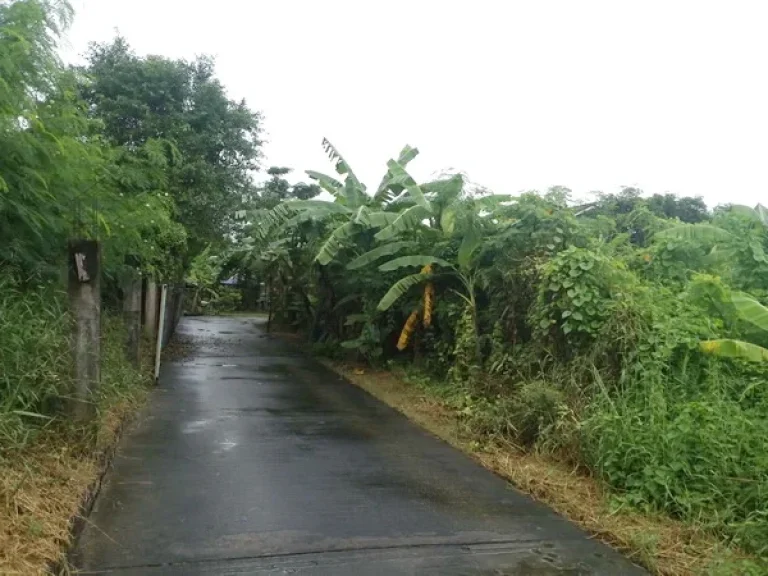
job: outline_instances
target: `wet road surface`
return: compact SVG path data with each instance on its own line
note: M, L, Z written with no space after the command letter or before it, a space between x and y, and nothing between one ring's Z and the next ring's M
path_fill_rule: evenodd
M163 365L159 386L138 424L123 438L112 468L72 558L83 573L160 576L260 574L355 575L530 575L645 574L640 569L538 503L510 488L505 482L360 389L331 373L285 341L265 335L257 318L184 318L178 330L198 343L193 356Z

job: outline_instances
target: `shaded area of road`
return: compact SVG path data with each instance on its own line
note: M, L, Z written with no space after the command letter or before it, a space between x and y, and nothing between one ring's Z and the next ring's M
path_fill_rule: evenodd
M280 574L343 575L390 574L470 575L475 574L567 575L644 573L609 548L594 541L570 523L511 488L505 482L355 386L332 374L289 344L264 334L258 318L185 318L178 328L183 337L194 339L196 351L188 358L165 365L151 403L135 429L126 435L73 558L85 573L114 573L123 575Z

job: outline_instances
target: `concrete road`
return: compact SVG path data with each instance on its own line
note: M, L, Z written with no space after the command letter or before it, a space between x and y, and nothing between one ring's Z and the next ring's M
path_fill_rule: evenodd
M541 504L535 502L442 441L436 439L392 409L322 367L290 344L265 334L254 318L184 318L179 330L199 343L193 356L163 366L159 386L138 425L124 437L106 483L73 556L76 564L85 573L131 575L295 574L320 575L534 575L641 574L645 573Z

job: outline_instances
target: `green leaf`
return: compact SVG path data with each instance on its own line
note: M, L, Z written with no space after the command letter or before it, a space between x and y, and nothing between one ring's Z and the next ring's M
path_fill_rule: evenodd
M421 188L425 195L434 202L436 206L448 207L461 195L464 185L464 177L460 174L454 174L454 175L422 184Z
M662 240L675 238L679 239L692 240L705 243L712 243L725 242L734 239L734 236L729 232L719 227L708 224L697 223L699 224L685 224L667 229L656 233L654 237Z
M111 230L106 220L101 212L96 212L98 222L100 226L104 229L105 233L107 236L111 236Z
M376 228L382 228L390 225L394 223L398 218L398 214L393 212L371 212L368 217L370 226Z
M392 175L391 184L397 184L403 186L416 204L421 206L431 213L431 207L429 203L426 199L422 190L412 177L407 172L401 164L394 160L390 160L388 163L389 170Z
M743 341L731 339L718 339L716 340L708 340L700 342L699 346L704 353L720 357L740 359L753 362L763 362L768 361L768 349Z
M343 198L342 190L343 186L341 182L330 176L311 170L307 170L306 173L311 179L316 181L321 188L338 198Z
M756 262L763 263L768 262L768 259L761 244L756 241L752 241L749 245L753 258Z
M349 165L340 153L327 138L323 138L322 146L334 164L335 169L338 174L347 176L347 180L351 180L355 184L357 188L362 188L360 181L359 181Z
M572 317L574 320L581 321L583 320L583 316L580 312L576 311L572 313Z
M13 410L12 413L16 415L27 417L40 419L45 420L53 420L52 417L33 412L22 410Z
M360 183L356 180L348 177L345 182L344 186L342 190L347 203L351 207L365 206L368 202L368 198L364 191L364 189Z
M442 259L428 255L412 255L410 256L404 256L388 261L378 267L379 271L391 271L402 267L415 266L425 266L429 264L436 264L448 268L452 268L452 265L448 262Z
M739 317L764 331L768 331L768 309L752 297L744 293L733 293L729 299L735 308Z
M349 214L350 209L341 204L328 201L307 199L309 200L290 200L277 205L280 206L284 206L299 211L311 211L320 214L326 213L329 214Z
M420 205L416 205L408 208L399 214L393 222L378 232L374 237L380 241L388 240L402 233L416 228L422 225L422 221L430 216L431 212Z
M343 246L345 240L354 234L358 227L355 223L350 221L336 228L322 246L319 251L315 259L319 263L324 266L331 262L336 256Z
M392 174L390 170L388 170L381 182L374 196L374 199L381 202L387 199L387 195L390 190L396 194L401 193L404 187L392 184ZM397 163L401 166L404 167L420 153L417 148L406 145L401 151L398 157Z
M760 219L759 215L756 209L747 206L741 205L731 205L729 209L729 213L747 217L748 218L759 221Z
M455 228L456 216L456 208L453 206L447 206L442 212L440 216L440 226L442 230L445 234L449 236L453 234Z
M378 311L386 311L401 297L412 287L422 282L429 277L429 275L417 273L405 277L399 280L394 284L392 286L380 301L377 307Z
M490 209L496 207L502 203L511 201L513 197L507 194L490 194L492 195L481 196L474 199L475 205L480 209Z
M401 151L398 157L397 161L400 166L404 167L419 154L418 148L411 147L410 145L405 145Z
M397 241L379 246L359 256L347 265L347 269L354 270L361 268L371 263L384 256L392 255L407 247L413 247L417 245L413 242L407 241Z
M760 204L756 204L755 211L758 215L759 219L763 225L768 227L768 211L765 207Z
M468 268L470 264L473 252L481 245L483 238L474 227L470 227L466 232L459 248L457 260L460 267L464 269Z

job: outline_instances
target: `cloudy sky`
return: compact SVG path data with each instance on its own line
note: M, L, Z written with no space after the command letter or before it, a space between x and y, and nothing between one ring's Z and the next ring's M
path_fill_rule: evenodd
M108 41L118 30L138 52L185 58L207 53L216 57L218 74L233 98L242 98L265 115L267 136L266 164L330 171L319 142L327 135L371 188L378 183L386 161L408 142L422 151L412 170L418 178L449 168L464 170L472 180L503 194L567 184L581 198L593 190L614 191L623 185L636 185L650 192L702 195L709 204L768 202L768 36L764 30L768 9L766 2L687 0L644 1L380 0L73 0L77 13L63 51L70 62L85 51L89 41Z

